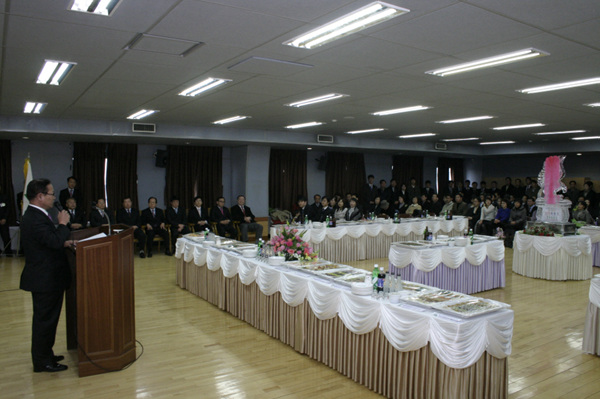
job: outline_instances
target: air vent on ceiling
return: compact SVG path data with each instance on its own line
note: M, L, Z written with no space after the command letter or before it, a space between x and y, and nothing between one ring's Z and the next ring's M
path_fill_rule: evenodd
M446 143L439 142L435 143L435 150L446 151L447 149L447 143Z
M317 142L320 143L334 144L334 139L332 135L317 135Z
M149 133L156 133L156 125L151 123L132 123L132 132Z

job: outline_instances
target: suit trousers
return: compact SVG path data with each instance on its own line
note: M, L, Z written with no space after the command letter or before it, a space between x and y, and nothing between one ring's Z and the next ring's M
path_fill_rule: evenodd
M182 235L189 234L190 232L189 228L186 224L180 233L179 231L178 233L178 226L176 225L171 225L171 239L172 241L171 244L174 251L175 247L178 238L180 234Z
M145 248L147 237L143 230L144 229L137 227L134 231L134 238L138 240L138 250L141 251L145 250Z
M158 227L151 230L150 229L146 230L147 241L145 242L147 243L146 247L149 254L152 253L152 246L155 235L159 235L164 241L166 247L165 252L170 252L170 246L169 233L166 229L162 229Z
M231 238L236 239L238 238L237 230L235 228L232 221L228 224L217 223L217 229L218 235L224 237L228 234Z
M261 224L257 223L241 223L239 224L241 235L241 241L246 242L248 241L248 232L255 232L256 234L256 240L257 244L260 238L262 238L263 232L263 227Z
M62 306L64 291L53 291L51 292L32 292L33 306L32 340L31 353L34 366L42 366L54 363L53 359L54 353L52 348L55 342L57 328Z

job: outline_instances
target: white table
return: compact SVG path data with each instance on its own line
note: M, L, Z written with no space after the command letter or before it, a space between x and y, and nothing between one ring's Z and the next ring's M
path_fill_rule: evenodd
M453 236L462 235L468 226L468 219L461 217L454 217L453 221L440 218L418 218L402 219L401 223L394 224L389 218L386 222L382 219L372 222L358 222L338 224L336 228L326 228L320 223L315 223L311 229L304 226L293 226L304 232L303 240L310 243L314 250L319 251L319 257L335 262L348 262L360 260L382 258L387 256L391 243L398 241L407 241L421 239L426 228L434 234ZM285 225L276 225L271 228L271 237L279 233Z
M504 260L505 252L504 243L499 240L491 240L464 247L454 246L441 246L429 248L412 248L401 245L392 245L389 252L390 273L399 275L402 279L440 288L468 294L484 291L505 286L505 264Z
M600 355L600 279L600 275L596 275L591 280L589 294L589 301L586 314L586 318L583 337L582 348L584 352L589 354Z
M593 266L600 266L600 226L586 226L588 225L582 227L578 230L580 234L590 235L592 246Z
M552 280L580 280L591 279L593 272L590 235L579 235L559 237L549 237L528 235L518 231L515 235L513 257L513 271L524 276Z
M234 253L181 238L176 243L176 277L178 285L289 345L297 351L321 362L375 391L388 397L461 397L506 398L508 385L507 357L510 353L514 315L512 310L506 309L469 319L457 318L405 304L393 305L388 302L352 294L349 289L297 271L268 265L259 260L244 258Z

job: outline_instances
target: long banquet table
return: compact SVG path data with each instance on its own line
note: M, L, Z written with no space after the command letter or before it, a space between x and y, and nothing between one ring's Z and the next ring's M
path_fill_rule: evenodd
M600 355L600 275L596 275L591 280L589 294L589 301L586 313L586 317L583 337L582 348L584 352L589 354Z
M389 252L389 260L390 274L399 275L402 279L440 288L468 294L484 291L505 286L505 280L504 243L498 239L463 247L455 246L441 246L430 248L409 248L399 245L392 245Z
M514 239L513 264L513 271L524 276L552 280L580 280L591 279L593 272L590 235L578 235L558 237L551 237L528 235L521 232L517 232Z
M337 227L327 228L317 222L311 227L301 225L293 227L304 233L303 240L310 243L314 250L319 252L320 257L335 262L348 262L360 260L382 258L387 257L391 242L402 241L409 241L423 238L423 233L426 228L434 234L441 234L451 236L462 235L469 224L465 217L455 217L451 220L430 217L432 218L418 218L402 219L402 223L392 223L390 219L379 219L373 222L362 222L340 223ZM276 225L271 228L271 237L279 233L285 225Z
M508 373L507 355L510 355L514 315L512 310L505 309L472 318L460 318L408 304L393 305L387 301L352 294L348 287L335 284L283 267L275 267L253 258L245 258L217 247L208 247L185 238L179 238L176 245L176 280L178 285L288 345L297 351L323 363L376 392L391 398L507 398Z
M587 225L579 228L579 233L584 234L590 236L591 241L592 245L592 249L593 265L596 266L600 266L600 226L589 226Z

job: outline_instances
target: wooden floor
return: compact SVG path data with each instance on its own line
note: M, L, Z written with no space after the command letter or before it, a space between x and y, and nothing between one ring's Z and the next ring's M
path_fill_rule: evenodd
M120 372L82 378L77 377L76 352L66 352L64 312L61 316L55 352L66 356L64 363L70 366L68 371L57 373L33 373L30 359L31 295L18 289L19 279L24 262L22 258L0 258L0 398L166 398L374 398L379 396L325 366L297 353L291 348L216 308L175 285L175 259L161 254L149 259L135 259L137 339L144 345L144 355L128 369ZM509 358L509 390L511 398L600 398L600 358L581 353L582 335L590 281L553 282L522 277L511 272L512 250L506 252L507 288L485 292L478 295L510 303L515 311L515 318L512 354ZM352 265L371 270L373 263L387 264L387 258L356 263Z

